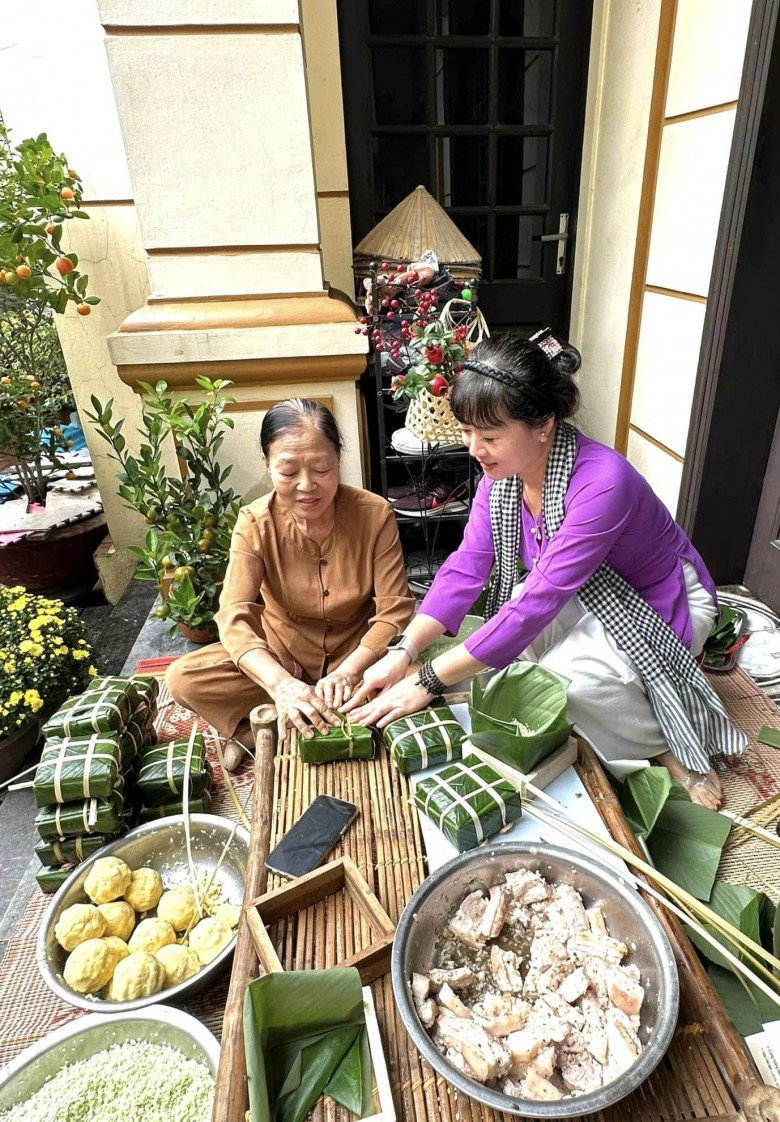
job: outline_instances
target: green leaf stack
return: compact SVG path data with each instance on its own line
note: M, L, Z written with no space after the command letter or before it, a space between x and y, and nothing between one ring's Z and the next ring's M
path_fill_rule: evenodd
M469 707L472 729L469 739L476 746L492 755L505 764L526 774L565 742L572 730L566 714L566 680L543 667L527 662L515 662L492 677L484 691L476 677L472 680Z
M249 1103L252 1122L302 1122L323 1092L361 1119L374 1113L372 1070L365 1023L361 982L357 970L332 968L327 970L271 973L248 984L244 1005L244 1037L247 1066Z
M661 872L698 899L706 902L710 897L724 846L731 828L730 820L708 808L692 802L688 793L681 785L674 782L666 768L652 766L630 774L621 787L619 798L630 825L637 837L643 840L653 862Z

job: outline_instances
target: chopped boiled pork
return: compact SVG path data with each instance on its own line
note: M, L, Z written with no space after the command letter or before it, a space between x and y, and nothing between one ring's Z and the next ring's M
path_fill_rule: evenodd
M512 898L509 890L504 884L490 889L489 901L483 915L480 927L481 934L487 939L495 939L501 934Z
M536 1101L555 1101L563 1098L563 1093L551 1082L536 1072L534 1068L530 1067L523 1082L523 1097Z
M482 946L486 941L486 936L482 933L481 926L484 915L487 908L488 900L481 891L475 891L466 896L449 922L449 930L458 940L476 948Z
M476 980L476 976L473 970L467 967L457 967L449 969L435 968L430 970L429 975L430 985L438 987L446 983L454 990L466 989L472 986Z
M453 1013L457 1016L463 1018L469 1018L472 1012L446 982L439 990L438 995L438 1001L441 1006Z
M442 1010L437 1021L436 1033L446 1047L456 1049L474 1073L473 1077L484 1084L508 1073L510 1062L510 1055L507 1049L496 1039L487 1034L483 1028L472 1021L458 1017L447 1010Z
M628 960L628 946L611 935L600 904L586 909L578 892L569 884L551 885L533 870L519 869L487 891L474 891L465 896L440 936L436 964L427 974L413 975L412 992L421 1021L429 1028L434 1044L459 1072L517 1098L548 1102L592 1092L618 1077L634 1063L642 1049L638 1032L644 996L639 969Z
M521 960L517 954L510 950L502 950L498 945L494 944L490 947L489 970L492 980L498 989L510 993L519 993L523 991L524 982L520 967Z

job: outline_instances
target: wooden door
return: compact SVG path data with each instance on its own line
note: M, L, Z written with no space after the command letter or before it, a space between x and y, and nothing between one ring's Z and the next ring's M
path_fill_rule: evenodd
M479 288L479 301L491 325L532 329L548 324L565 336L568 328L592 7L590 0L338 0L353 237L355 244L417 185L424 185L483 256L483 278ZM553 237L567 224L568 241Z

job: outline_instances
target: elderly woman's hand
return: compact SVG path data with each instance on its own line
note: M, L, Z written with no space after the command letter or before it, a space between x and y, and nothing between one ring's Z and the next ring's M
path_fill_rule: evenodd
M370 701L351 712L350 717L353 724L365 726L375 725L379 728L383 728L398 718L422 710L430 700L432 695L423 687L417 684L417 674L403 679Z
M316 694L332 709L337 710L350 698L353 689L360 675L338 668L318 681L315 687Z
M330 705L316 692L315 688L291 677L287 679L274 689L272 695L277 711L279 734L280 741L285 738L290 725L296 727L306 739L313 737L313 727L323 733L327 733L330 726L339 725L339 719Z

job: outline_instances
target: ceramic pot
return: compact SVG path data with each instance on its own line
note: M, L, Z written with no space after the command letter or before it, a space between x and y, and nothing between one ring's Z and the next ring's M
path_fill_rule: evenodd
M182 635L190 641L200 645L216 642L218 639L218 633L216 629L208 628L192 629L182 622L178 622L178 627Z
M40 732L40 721L36 716L8 736L0 739L0 782L4 782L23 770L26 761L36 747Z
M10 586L22 585L30 592L52 594L71 600L76 593L89 590L95 583L97 575L93 560L93 554L107 533L105 515L99 513L74 524L54 529L4 546L0 551L0 583Z

